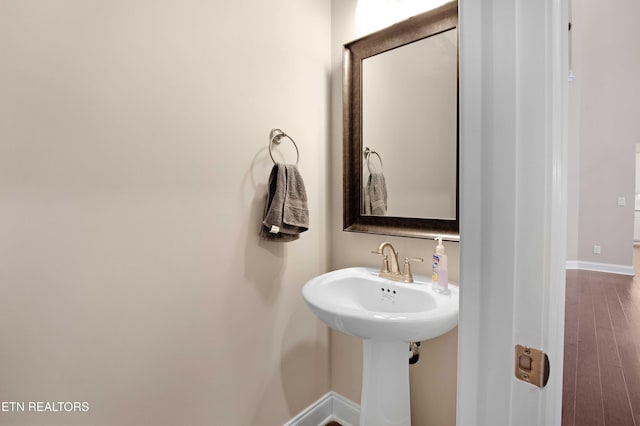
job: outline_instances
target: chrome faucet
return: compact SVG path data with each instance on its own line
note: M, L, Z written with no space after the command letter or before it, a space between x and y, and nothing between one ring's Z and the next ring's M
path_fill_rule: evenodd
M379 274L380 277L402 282L413 283L414 281L410 266L410 261L424 261L424 259L416 257L409 258L405 258L403 273L400 273L398 259L398 253L390 242L384 242L379 245L378 250L373 250L372 253L382 255L382 262ZM391 250L391 267L389 264L389 256L384 252L387 247Z

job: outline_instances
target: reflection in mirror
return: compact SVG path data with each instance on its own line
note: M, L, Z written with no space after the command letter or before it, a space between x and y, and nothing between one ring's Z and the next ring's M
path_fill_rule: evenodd
M429 238L440 236L447 240L458 240L458 134L457 130L458 92L457 3L453 1L431 11L416 16L347 44L344 48L343 90L344 112L344 203L343 218L345 231Z
M452 29L362 60L362 138L379 158L367 158L365 149L365 164L363 168L363 199L362 214L418 218L456 219L456 189L457 87L457 31ZM381 153L385 153L386 166L384 172L380 169Z
M388 205L387 202L387 186L383 171L382 158L378 152L367 147L364 148L364 156L366 167L363 167L363 172L367 173L363 181L363 202L362 213L366 215L383 216L387 214ZM377 166L376 161L372 161L372 157L377 157Z

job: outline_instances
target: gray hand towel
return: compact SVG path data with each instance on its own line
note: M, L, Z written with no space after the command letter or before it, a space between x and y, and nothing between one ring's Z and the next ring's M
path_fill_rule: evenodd
M387 191L386 182L383 173L373 173L369 175L364 192L364 206L365 214L368 215L382 216L386 215L387 209Z
M267 199L260 235L262 239L270 241L287 242L298 239L300 233L308 230L309 222L309 216L306 191L303 180L296 166L292 165L276 164L272 169L269 179Z

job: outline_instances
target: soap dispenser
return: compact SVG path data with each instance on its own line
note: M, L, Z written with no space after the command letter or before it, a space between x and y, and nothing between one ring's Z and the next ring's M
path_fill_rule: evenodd
M437 245L433 255L432 270L432 286L433 290L440 293L444 293L448 292L448 281L447 258L441 237L436 238Z

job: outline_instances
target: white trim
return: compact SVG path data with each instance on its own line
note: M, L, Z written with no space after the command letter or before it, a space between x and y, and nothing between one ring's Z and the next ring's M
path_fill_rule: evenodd
M547 155L551 157L546 162L546 174L551 180L546 186L547 200L550 204L547 210L549 224L546 228L544 255L548 261L543 288L543 308L540 313L540 317L543 329L543 347L555 366L556 374L552 373L551 382L544 391L541 403L538 407L539 415L539 425L553 426L561 423L562 413L564 338L566 279L565 268L567 251L568 169L568 119L569 115L568 92L568 81L565 77L568 73L568 33L567 29L569 0L554 0L545 2L545 19L547 23L545 60L551 63L546 67L547 79L546 105L547 123ZM525 315L524 322L528 321Z
M566 118L567 0L487 0L482 2L460 1L459 53L460 59L460 277L461 287L459 320L457 426L484 426L525 424L533 426L551 426L560 424L561 417L566 238L566 155L567 137ZM543 390L514 379L513 350L516 343L544 349L553 365L549 382Z
M323 425L332 420L333 416L332 409L332 392L329 392L305 409L283 426L316 426Z
M633 276L635 275L635 271L633 265L626 265L610 264L594 262L582 261L566 261L566 269L571 270L575 269L601 272Z
M344 426L356 426L359 422L360 406L350 400L335 392L330 391L293 418L287 422L284 426L322 426L331 421L335 421Z
M566 269L568 270L572 270L581 269L578 267L579 261L575 261L567 260L566 263Z
M360 412L360 406L352 401L333 391L331 392L333 399L333 419L344 426L355 426L359 424Z

